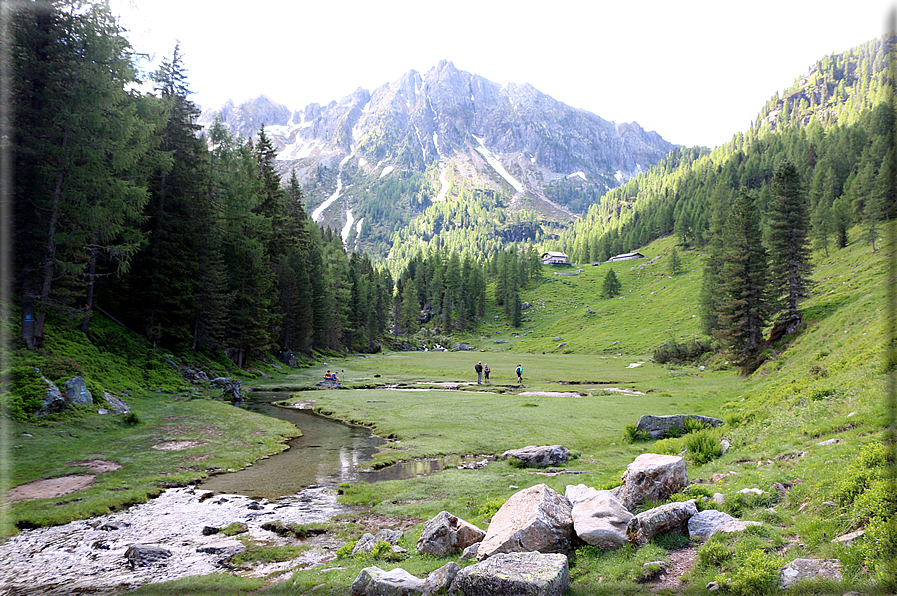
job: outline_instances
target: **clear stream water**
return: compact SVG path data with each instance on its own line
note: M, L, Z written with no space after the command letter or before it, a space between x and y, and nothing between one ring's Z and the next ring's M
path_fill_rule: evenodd
M312 410L278 407L272 403L288 399L291 395L280 392L252 392L241 407L292 423L302 431L302 436L289 441L287 450L256 462L251 466L237 472L213 476L204 481L199 488L217 492L239 494L261 499L275 500L313 486L334 487L341 483L401 479L436 472L449 465L456 465L461 461L459 457L408 462L373 471L359 471L357 466L371 460L385 440L374 435L369 428L351 425L315 414Z

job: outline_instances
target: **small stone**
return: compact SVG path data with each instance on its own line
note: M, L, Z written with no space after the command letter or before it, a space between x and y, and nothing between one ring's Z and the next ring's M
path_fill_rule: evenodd
M720 586L718 582L713 581L713 582L708 583L706 586L706 590L710 592L716 592L719 590Z

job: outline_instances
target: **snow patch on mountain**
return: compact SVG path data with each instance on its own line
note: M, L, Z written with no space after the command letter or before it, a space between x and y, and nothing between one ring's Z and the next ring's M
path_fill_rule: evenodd
M346 213L347 220L341 232L341 237L345 246L347 244L349 235L352 229L354 223L354 218L351 207L349 208Z
M312 220L317 223L321 221L324 211L332 205L341 196L342 188L342 183L341 176L338 176L337 181L337 186L335 192L312 212Z
M444 164L440 164L440 174L439 178L440 182L440 189L436 198L434 202L441 202L445 200L448 191L450 187L450 185L446 177L447 168Z
M501 162L484 144L484 139L474 135L480 146L476 149L486 160L489 165L519 193L523 194L525 191L523 185L506 170Z

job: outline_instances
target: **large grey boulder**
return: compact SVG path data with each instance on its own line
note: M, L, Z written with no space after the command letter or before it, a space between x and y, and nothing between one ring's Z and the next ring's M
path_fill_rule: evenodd
M647 433L650 438L655 439L660 439L666 437L671 428L676 427L683 431L685 430L685 419L691 419L714 427L724 423L722 420L706 416L683 414L661 416L645 415L641 416L637 423L636 430Z
M690 518L688 522L688 528L689 536L704 539L709 538L721 526L727 523L739 521L736 518L724 512L713 509L708 509L698 513Z
M62 410L66 404L66 399L62 392L56 385L45 377L41 375L41 379L46 383L47 387L44 398L42 402L42 407L37 411L36 415L41 417Z
M802 581L820 579L838 582L842 580L841 564L839 559L802 559L798 558L779 570L780 588L787 589Z
M93 404L93 397L86 385L86 380L82 377L78 376L67 380L65 384L65 395L66 401L75 405L89 405Z
M635 511L642 502L649 501L664 501L671 495L686 487L689 483L684 457L655 454L644 454L637 457L627 468L622 477L623 484L615 490L615 495L630 512Z
M390 571L385 571L375 566L362 569L350 588L350 596L403 596L423 594L425 581L414 576L402 568L396 568Z
M569 569L567 557L561 554L528 553L502 553L459 571L449 590L449 594L471 596L563 596L569 588Z
M572 548L573 530L572 509L567 499L544 484L540 484L513 494L493 517L485 537L478 547L477 558L481 561L500 553L519 552L568 553Z
M630 540L634 545L639 546L646 544L654 537L670 533L687 534L688 528L688 522L697 512L695 499L682 502L668 503L641 513L633 517L628 524L627 531Z
M438 557L444 557L462 551L472 544L480 542L485 536L485 532L472 524L443 510L436 516L425 523L420 537L417 543L417 550L423 554L428 554Z
M438 594L445 594L448 590L456 577L460 569L459 565L454 562L450 562L445 565L429 573L424 582L423 595L428 596Z
M504 452L501 457L502 460L506 460L510 457L517 459L523 467L545 467L565 463L569 455L569 450L561 445L553 445L549 446L528 446L523 448L510 450Z
M110 409L114 412L121 414L128 413L130 410L130 405L125 401L106 391L103 391L102 395Z
M575 535L588 544L606 551L620 548L628 542L626 531L629 522L633 516L613 494L612 491L594 489L581 484L567 486L565 496L571 503Z

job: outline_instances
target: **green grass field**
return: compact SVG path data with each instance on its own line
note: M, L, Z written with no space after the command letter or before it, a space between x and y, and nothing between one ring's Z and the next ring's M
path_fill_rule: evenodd
M385 569L400 566L420 576L450 560L417 556L414 546L422 522L444 509L483 527L505 499L518 490L543 482L562 493L568 483L608 488L618 485L627 464L644 451L680 452L681 440L625 442L626 428L644 414L698 413L726 420L719 434L733 445L727 454L699 465L689 458L689 478L709 480L700 488L730 495L724 508L742 518L763 522L762 529L726 543L700 547L697 566L684 578L683 593L703 594L708 581L729 581L728 593L773 593L766 569L797 557L840 559L846 575L842 584L805 587L798 593L841 594L853 588L866 593L888 593L893 575L887 541L893 539L893 500L884 489L884 464L863 451L882 440L889 414L882 351L885 327L882 317L887 266L884 249L874 254L858 241L827 258L817 255L813 296L803 304L804 326L798 335L766 348L769 359L750 377L744 377L719 354L688 365L662 366L651 362L653 350L668 342L686 342L699 336L698 297L701 279L700 254L681 250L682 273L672 277L664 260L674 242L669 237L642 249L649 259L614 264L624 295L607 301L597 298L607 266L584 266L578 275L560 275L546 266L543 281L527 290L521 298L530 303L521 329L513 329L493 312L478 330L441 339L470 342L472 352L409 352L331 359L307 368L251 380L252 387L290 390L293 400L313 400L317 412L367 426L390 440L370 465L377 467L399 461L443 455L499 455L507 448L562 443L578 456L555 474L521 469L499 460L478 471L450 469L425 477L342 487L344 503L368 506L370 513L415 521L402 544L410 553L400 561L338 559L330 572L297 569L290 579L264 587L264 594L344 594L360 569L374 563ZM158 489L165 478L204 474L207 467L233 468L280 447L277 441L289 433L276 422L245 412L208 400L173 401L169 393L140 401L141 426L131 429L89 418L54 426L14 425L15 484L67 472L67 459L107 458L129 463L93 488L65 498L78 503L50 508L47 502L19 503L10 510L13 522L56 523L122 506ZM642 562L667 558L681 543L660 541L645 548L604 554L583 548L571 560L572 594L640 594L651 589L638 581ZM136 594L247 594L262 589L257 580L218 576L143 587ZM154 440L200 440L203 449L144 457ZM791 488L784 498L750 501L733 496L741 488L769 489L775 481ZM862 527L873 537L848 547L833 545L831 538ZM338 370L346 390L313 389L326 369ZM352 518L333 521L333 531L349 541L360 537ZM476 385L475 362L488 362L493 372L489 385ZM524 368L523 384L518 386L513 370L519 362ZM30 444L18 438L25 432L36 435ZM708 482L714 474L731 473L720 481ZM577 396L522 394L564 392ZM826 439L839 439L835 445L819 446Z

